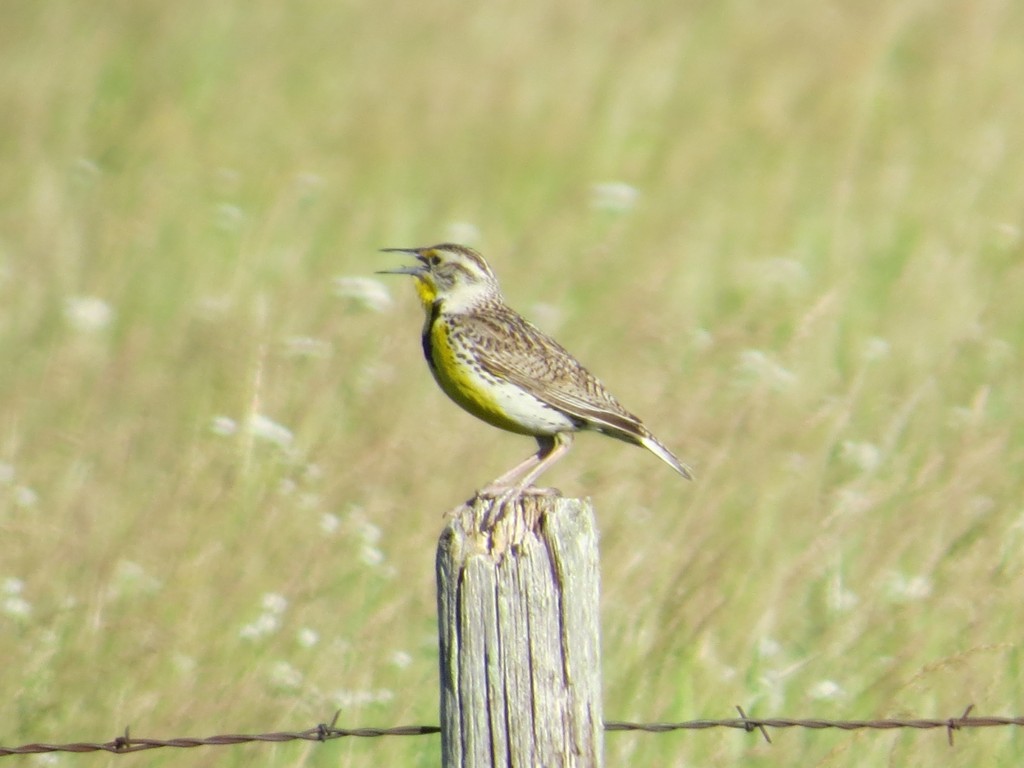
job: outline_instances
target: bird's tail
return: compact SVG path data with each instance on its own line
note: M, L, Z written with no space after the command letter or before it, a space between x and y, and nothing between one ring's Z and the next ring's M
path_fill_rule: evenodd
M649 434L639 439L640 444L652 452L686 479L692 480L694 476L692 468L680 460L665 446L661 443L652 435Z

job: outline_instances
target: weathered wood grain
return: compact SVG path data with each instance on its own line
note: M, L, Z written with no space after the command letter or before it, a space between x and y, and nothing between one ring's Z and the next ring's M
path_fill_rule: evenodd
M484 766L601 766L603 733L600 683L598 542L594 514L588 501L540 495L518 497L501 504L492 499L477 499L454 516L441 535L437 552L442 742L442 765L446 768L480 768Z

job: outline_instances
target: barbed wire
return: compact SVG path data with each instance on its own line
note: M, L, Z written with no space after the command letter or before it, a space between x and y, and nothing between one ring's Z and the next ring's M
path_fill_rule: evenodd
M166 747L177 748L191 748L203 746L221 746L261 742L324 741L346 737L414 736L440 733L440 727L418 725L387 728L361 728L351 729L337 728L332 720L331 725L323 724L301 731L288 731L253 734L225 734L196 738L149 739L130 736L130 730L126 728L124 734L110 741L101 743L78 742L62 744L34 743L12 748L0 746L0 757L16 754L32 754L58 752L71 752L80 753L102 751L113 753L131 753Z
M946 731L949 745L953 747L955 730L1012 726L1024 728L1024 717L972 716L973 704L964 709L963 715L939 719L903 718L860 720L837 720L817 718L749 718L740 706L736 707L740 717L727 719L706 719L678 722L662 722L644 723L621 721L604 721L605 732L631 732L664 733L676 731L727 728L759 733L770 744L769 729L803 728L816 730L833 729L847 731L871 729L876 730L911 729L925 730L942 729ZM199 738L150 739L131 736L129 729L113 740L101 743L78 742L58 744L36 743L13 747L0 747L0 756L62 752L83 753L100 751L118 754L126 754L160 748L192 748L204 746L222 746L260 742L325 741L348 737L372 738L396 736L419 736L441 733L439 726L415 725L386 728L337 728L336 723L340 713L336 713L330 724L324 723L302 731L286 731L255 734L224 734Z

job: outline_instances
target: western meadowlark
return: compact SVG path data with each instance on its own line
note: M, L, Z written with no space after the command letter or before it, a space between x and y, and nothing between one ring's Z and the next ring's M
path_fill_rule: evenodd
M389 248L384 251L412 254L419 264L384 270L380 273L412 275L426 315L421 344L430 370L443 391L468 412L497 427L536 438L539 451L492 482L480 492L494 493L527 488L569 449L576 431L593 430L648 449L688 480L692 477L691 470L655 437L638 418L623 408L601 383L565 349L510 308L503 299L495 274L480 254L469 247L448 243L422 248Z

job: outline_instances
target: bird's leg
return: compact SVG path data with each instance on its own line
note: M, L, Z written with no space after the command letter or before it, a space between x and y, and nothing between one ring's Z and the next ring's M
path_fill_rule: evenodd
M541 448L537 455L538 461L536 465L520 478L516 485L520 491L529 489L539 476L564 456L571 446L574 438L574 432L558 432L552 437L543 438L546 442L541 442L542 438L537 438Z
M494 507L499 507L508 502L517 489L513 482L517 477L537 465L547 453L553 449L553 439L549 447L544 444L541 438L537 438L540 447L537 453L531 455L519 464L478 490L469 500L446 513L445 518L452 519L458 516L467 507L472 505L475 498L480 497L491 498L498 502Z
M536 438L539 446L538 451L508 471L489 483L479 491L477 495L492 496L497 495L515 486L515 481L522 475L537 466L550 452L554 450L555 444L554 438L546 436L540 436Z
M504 497L519 494L528 490L534 480L555 461L562 456L572 442L573 433L559 433L553 436L537 436L538 451L481 489L477 494L483 496Z

